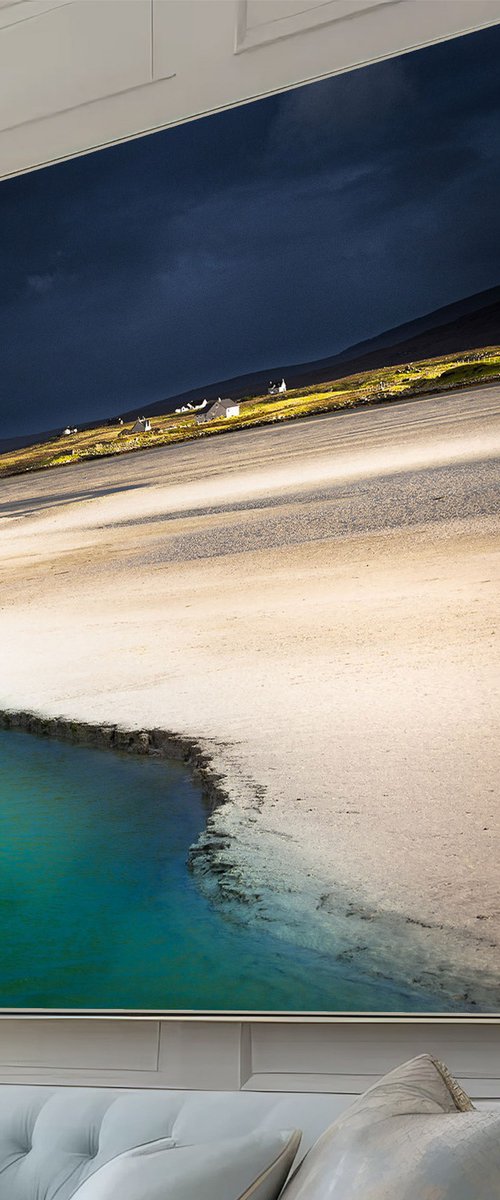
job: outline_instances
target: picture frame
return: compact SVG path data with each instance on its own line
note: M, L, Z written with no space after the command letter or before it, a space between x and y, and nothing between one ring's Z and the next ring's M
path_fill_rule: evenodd
M494 184L500 170L491 130L500 119L496 72L498 29L488 29L3 183L7 310L3 359L5 439L0 438L0 497L4 499L3 672L0 724L6 839L0 1013L194 1020L378 1021L498 1019L494 848L497 829L491 623L494 600L494 470L500 343Z

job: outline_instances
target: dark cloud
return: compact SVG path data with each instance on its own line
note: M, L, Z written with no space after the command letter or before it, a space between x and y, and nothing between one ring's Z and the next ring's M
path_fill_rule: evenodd
M0 321L0 401L4 436L81 421L147 404L189 387L253 369L322 356L446 303L500 283L500 241L498 228L500 97L499 71L500 28L493 28L35 173L0 185Z

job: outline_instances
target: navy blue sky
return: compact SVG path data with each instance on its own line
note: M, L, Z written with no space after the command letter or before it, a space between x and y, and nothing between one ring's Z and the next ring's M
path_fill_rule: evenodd
M0 184L0 438L119 413L189 388L253 370L319 358L445 304L500 283L500 26Z

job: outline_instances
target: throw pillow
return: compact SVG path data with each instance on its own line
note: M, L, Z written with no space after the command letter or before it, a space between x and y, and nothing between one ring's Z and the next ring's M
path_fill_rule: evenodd
M276 1200L292 1165L300 1140L300 1132L258 1130L244 1137L230 1138L212 1143L179 1146L169 1137L124 1152L102 1166L81 1185L73 1195L72 1200L129 1200L193 1200L194 1196L207 1200Z
M491 1200L500 1194L500 1112L476 1111L468 1097L442 1064L424 1054L389 1074L357 1100L317 1141L284 1189L283 1200L417 1200Z

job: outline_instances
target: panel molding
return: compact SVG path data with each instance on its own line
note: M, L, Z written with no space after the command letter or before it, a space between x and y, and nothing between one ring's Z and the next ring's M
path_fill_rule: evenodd
M236 0L237 5L235 39L235 54L237 54L318 29L323 26L357 17L370 10L399 4L404 0L323 0L304 8L302 11L277 18L273 17L253 25L249 22L249 12L251 0ZM265 12L266 0L259 0L260 8Z
M70 4L75 0L0 0L0 30L11 26L42 17L45 13Z
M52 1085L169 1088L184 1090L331 1093L346 1096L346 1103L400 1063L426 1051L443 1060L474 1100L500 1103L500 1024L475 1021L445 1024L431 1019L400 1024L357 1024L237 1020L172 1020L121 1018L38 1018L0 1017L0 1083L43 1083Z
M363 1024L356 1028L336 1025L300 1027L295 1037L283 1026L251 1024L249 1066L243 1086L245 1090L268 1091L331 1092L354 1096L363 1092L385 1073L418 1054L429 1053L445 1062L473 1098L500 1099L500 1024L480 1024L472 1020L467 1024L456 1025L417 1020L412 1023L379 1025Z
M163 69L153 74L153 0L101 0L25 0L0 8L0 128L3 133L71 112L84 113L87 106L150 87L161 80L173 78L175 74L164 57ZM29 84L25 65L29 64Z
M141 91L146 91L150 94L152 88L156 85L175 78L175 71L158 79L108 93L104 95L60 109L56 115L65 115L77 111L81 113L93 106L100 105L106 100L123 96L131 96ZM0 130L0 138L2 133L7 133L18 128L24 124L28 124L34 127L37 123L46 120L44 116L31 118L29 122L21 122L17 125L4 125ZM44 166L49 164L43 163L38 166ZM150 129L144 132L152 132ZM108 144L117 144L113 142Z
M500 0L359 0L352 0L357 11L339 16L348 0L326 0L294 12L292 0L283 0L289 14L280 20L247 27L246 12L239 0L65 0L40 20L0 29L0 180L174 126L180 123L287 90L500 23ZM95 27L97 9L106 35L96 43L101 52L99 63L88 55L81 85L88 89L75 105L75 96L62 97L60 106L44 116L37 92L40 67L39 41L31 35L21 42L28 47L24 56L14 46L2 74L2 43L7 34L36 25L66 20L69 13L87 15L81 31L84 50ZM133 12L141 16L139 71L133 36L128 43L130 74L117 79L117 52L126 57L124 28L131 29ZM56 90L66 67L55 56L50 77ZM102 54L110 65L105 79L102 75ZM253 49L253 53L235 53L235 35L241 49ZM259 35L262 43L249 47L249 38ZM21 0L25 3L46 5L50 0ZM30 103L36 102L31 119L26 118ZM0 5L0 19L12 10ZM47 45L53 57L57 42ZM15 81L23 74L23 90ZM7 80L14 67L12 86ZM89 99L90 82L95 88Z
M41 1073L57 1071L74 1073L84 1071L97 1079L102 1073L117 1072L126 1074L145 1071L156 1074L158 1069L160 1031L158 1022L138 1021L125 1025L104 1019L88 1020L70 1017L57 1019L8 1017L0 1019L0 1072L35 1071Z

